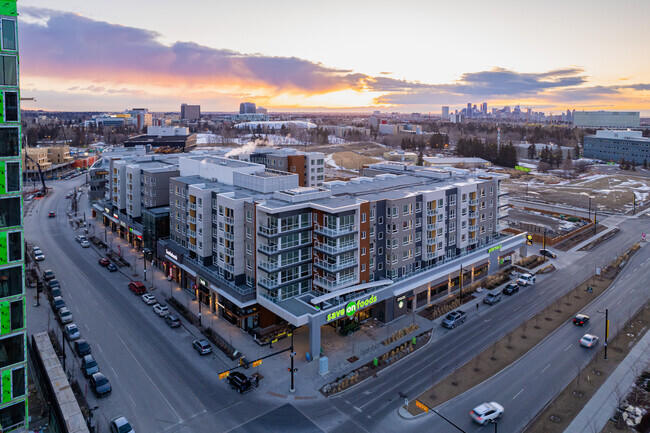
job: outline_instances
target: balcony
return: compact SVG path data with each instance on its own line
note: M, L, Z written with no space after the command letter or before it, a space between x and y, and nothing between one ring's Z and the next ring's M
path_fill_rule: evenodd
M497 215L497 217L500 219L505 218L509 216L509 209L504 210L500 209Z
M223 237L228 240L234 241L234 234L226 231L224 231Z
M478 212L472 211L471 210L468 214L469 218L473 219L478 217Z
M196 218L194 217L188 216L187 220L189 223L196 224Z
M192 210L196 210L196 203L189 203L188 206L189 209Z
M436 243L436 238L427 237L427 245L435 245Z
M469 232L474 232L478 231L478 225L471 225L467 227Z
M330 291L334 291L351 285L358 281L358 275L355 273L341 277L337 278L318 276L314 276L313 283L329 290Z
M188 236L196 238L196 231L190 230L187 231L188 235Z
M311 260L311 254L301 257L295 258L291 260L283 261L270 261L260 260L258 267L267 272L272 272L276 271L285 267L297 265L307 261Z
M234 274L234 266L225 262L219 261L219 262L218 266L231 273L232 274Z
M340 236L356 232L358 228L353 224L345 225L337 228L323 227L316 225L314 231L319 234L329 237L333 237Z
M314 248L320 251L331 255L336 254L344 253L344 252L353 250L357 248L357 240L348 241L343 243L337 244L339 245L334 246L318 242L315 244Z
M189 243L188 244L188 248L191 252L192 251L196 252L197 250L197 246L195 244Z
M260 243L258 246L258 251L262 252L266 254L276 254L283 251L294 248L309 245L311 245L311 239L308 239L301 243L299 242L294 242L282 244L281 246L277 244L266 244Z
M311 229L311 221L301 223L289 225L276 225L266 226L262 225L258 226L258 233L265 236L275 236L287 233L296 230L307 229Z
M332 272L336 272L357 265L358 263L357 259L354 257L338 261L338 263L331 263L326 261L320 260L314 260L314 265L322 269Z
M224 248L224 253L229 256L234 257L235 255L235 250L231 248Z
M261 285L267 289L271 290L296 282L309 276L311 274L308 272L303 275L298 276L290 280L283 281L275 278L259 277L257 278L257 282Z
M476 199L470 199L469 202L470 205L474 206L478 205L479 201L478 198L474 198Z
M427 216L436 216L438 210L436 209L427 209Z
M234 225L234 218L225 216L223 217L225 222L225 223L230 225Z
M479 240L478 236L468 237L468 242L470 245L477 244Z

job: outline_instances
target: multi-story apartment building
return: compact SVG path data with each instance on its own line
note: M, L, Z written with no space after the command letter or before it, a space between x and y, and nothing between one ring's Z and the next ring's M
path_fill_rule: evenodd
M251 153L241 155L239 159L246 160L264 165L269 169L294 173L299 176L299 186L322 186L324 182L324 154L320 152L303 152L291 149L258 148Z
M598 130L595 135L588 135L584 137L583 146L585 157L592 158L605 161L618 162L622 160L633 162L638 165L650 162L650 138L643 136L643 131L621 130Z
M18 42L17 33L17 8L15 0L0 2L0 55L3 65L0 75L0 89L4 103L0 118L0 375L1 379L0 404L0 428L1 432L25 431L27 427L26 354L24 270L21 182L21 130L19 100Z
M296 326L308 325L310 329L310 352L316 356L320 353L320 327L327 324L341 328L348 321L373 317L383 322L389 322L405 314L407 309L422 308L459 287L459 269L465 269L463 282L496 271L517 253L525 255L524 236L505 238L499 234L499 220L505 216L500 181L506 176L497 174L477 175L464 170L416 167L397 163L374 164L364 170L364 176L347 182L328 182L321 187L303 187L297 174L273 171L259 164L216 157L192 156L179 159L181 176L170 180L170 239L159 241L158 259L165 271L183 287L196 293L201 302L234 324L250 332L283 321Z

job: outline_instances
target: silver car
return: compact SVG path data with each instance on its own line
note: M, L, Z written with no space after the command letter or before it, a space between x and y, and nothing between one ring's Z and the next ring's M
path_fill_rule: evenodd
M65 334L66 338L70 341L74 341L80 338L80 332L76 324L72 323L65 325Z
M59 318L62 324L71 323L73 320L72 314L68 308L66 307L61 307L58 312Z
M483 425L493 420L501 417L504 412L504 408L499 403L495 402L489 403L484 403L479 406L475 408L470 412L470 416L474 422L478 424Z

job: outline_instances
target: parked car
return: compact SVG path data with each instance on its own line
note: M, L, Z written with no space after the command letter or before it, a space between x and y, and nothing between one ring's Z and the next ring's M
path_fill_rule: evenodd
M478 424L483 425L487 423L492 420L496 419L501 418L504 412L504 408L499 403L495 402L489 403L484 403L479 406L475 408L470 412L470 416L474 422Z
M110 394L112 390L110 383L106 377L101 372L97 372L92 375L90 379L90 386L97 398L101 398Z
M580 339L580 344L585 347L590 348L594 347L598 342L599 338L597 336L590 334L586 334Z
M552 258L556 258L557 256L555 253L550 250L546 249L540 249L539 252L541 255L547 257Z
M74 350L76 354L80 357L83 357L87 355L91 354L91 348L88 342L84 339L80 339L74 342Z
M55 275L53 271L49 270L45 270L43 273L43 277L45 281L49 281L55 278Z
M53 298L58 297L62 297L62 293L60 288L58 287L51 289L51 293L53 297Z
M467 316L466 312L460 310L456 310L448 314L445 318L442 323L443 326L449 329L452 329L461 324L466 320Z
M517 283L511 282L506 285L503 290L502 293L510 296L519 291L519 286Z
M137 295L141 295L145 293L146 289L144 285L141 281L131 281L128 286L131 291L135 294Z
M99 259L98 262L101 266L105 267L109 265L111 263L109 259L104 257Z
M65 325L64 329L66 338L70 341L74 341L79 339L80 337L80 332L76 324L72 323Z
M36 261L43 261L45 258L44 254L42 252L39 254L35 254L34 259Z
M85 248L89 248L91 243L86 240L85 240L80 243L81 247Z
M40 250L42 249L38 246L33 246L32 250L34 253L39 250Z
M73 317L71 312L67 307L63 307L59 309L58 310L58 315L59 319L62 324L70 323L73 321Z
M170 328L180 327L181 326L181 322L179 318L178 317L174 315L169 314L165 316L165 320L167 324Z
M54 218L56 217L56 213L53 211L52 211L48 213L48 217L50 218Z
M82 358L81 367L82 372L85 377L91 377L95 373L99 372L99 368L97 363L92 354L88 354L90 355L86 355Z
M164 317L170 314L169 308L164 304L163 304L158 303L153 306L153 311L158 315L161 317Z
M115 264L111 263L107 266L107 268L110 272L114 272L118 270L118 268Z
M33 253L35 256L38 255L43 255L43 251L39 248L35 248L33 251Z
M114 418L110 421L110 427L111 433L135 433L135 432L126 418L122 416Z
M252 390L252 384L250 380L243 373L235 371L230 373L227 378L228 383L231 385L231 388L236 389L240 394L248 391Z
M150 294L143 294L141 297L144 303L148 305L152 305L157 303L157 300L154 295Z
M51 289L56 288L60 288L60 283L57 279L53 279L49 281L48 284Z
M199 354L204 355L208 354L212 352L212 349L210 344L207 340L203 339L200 340L196 339L198 340L194 340L192 344L195 349Z
M586 325L589 321L590 320L589 316L588 316L581 314L577 314L573 319L573 324L577 326L582 326Z
M501 293L497 292L498 293L489 293L484 297L483 302L484 303L491 305L501 301Z
M517 284L521 285L522 286L526 286L534 284L535 282L536 277L533 275L529 274L525 273L527 274L520 274L519 278L517 280Z
M81 241L86 241L87 239L85 235L77 235L75 238L75 240L79 243L83 242Z
M57 297L53 297L52 305L53 305L54 310L58 312L59 309L66 307L66 305L64 299L60 296L55 296Z

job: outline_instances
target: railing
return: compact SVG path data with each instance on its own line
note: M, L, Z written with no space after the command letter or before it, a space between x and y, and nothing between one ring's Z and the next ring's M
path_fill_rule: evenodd
M504 188L500 188L498 192L498 196L502 196L509 195L510 191L509 190Z
M311 259L311 255L304 255L306 256L294 258L288 261L270 261L260 260L258 266L265 271L270 272L276 271L284 267L291 266Z
M196 266L203 272L208 274L229 288L244 296L249 294L255 292L255 288L253 288L246 286L237 286L234 282L229 280L225 278L220 274L205 266L197 260L193 259L188 256L184 256L184 261L192 262Z
M225 239L233 241L234 239L234 234L226 231L224 231L224 236L223 236Z
M337 228L323 227L316 225L314 231L329 237L339 236L356 232L358 228L353 224L349 224L347 225L341 226Z
M469 244L474 244L478 243L478 236L472 236L474 237L469 237L468 240Z
M340 289L352 284L358 280L358 275L355 273L334 279L330 278L321 276L315 276L313 283L326 288L331 291L333 290Z
M343 260L341 260L337 263L332 263L318 259L314 260L314 264L318 267L333 272L339 271L346 268L357 264L357 259L353 257Z
M508 210L504 211L505 210L499 210L498 214L498 218L504 218L509 216L509 212Z
M188 216L187 221L190 223L196 224L196 218L194 217Z
M187 231L189 237L195 237L196 239L196 231L190 230Z
M438 209L427 209L427 216L435 216L437 213Z
M479 201L478 199L470 199L469 202L470 205L478 205Z
M224 253L227 255L234 257L235 255L235 250L231 248L224 248Z
M287 244L283 244L280 246L276 244L272 245L260 243L258 246L258 250L262 251L262 252L274 254L288 249L302 246L311 245L311 239L308 239L302 242L292 242Z
M433 238L427 237L427 245L435 245L436 243L436 238Z
M195 251L196 253L197 248L198 247L194 244L189 243L188 245L188 249L192 251Z
M223 217L225 222L230 225L234 225L234 218L230 217L227 217L225 216Z
M191 203L191 201L188 205L188 208L191 210L196 210L196 203Z
M273 236L289 232L294 230L311 228L311 221L288 225L278 225L266 226L262 225L258 226L258 233L269 236Z
M471 232L476 232L478 229L478 225L470 225L469 227L468 225L468 230Z
M306 272L305 275L301 275L289 280L284 281L280 281L276 279L264 277L258 277L257 279L258 283L268 289L275 289L282 286L293 283L310 275Z
M470 219L471 217L472 219L477 217L478 216L478 212L473 211L469 211L468 215Z
M217 265L221 267L225 270L233 274L234 274L234 265L232 265L222 261L219 261L219 265Z
M341 243L336 246L332 246L327 244L321 243L316 243L314 248L328 254L338 254L355 249L357 248L357 244L356 240L351 240L353 241L348 241Z

